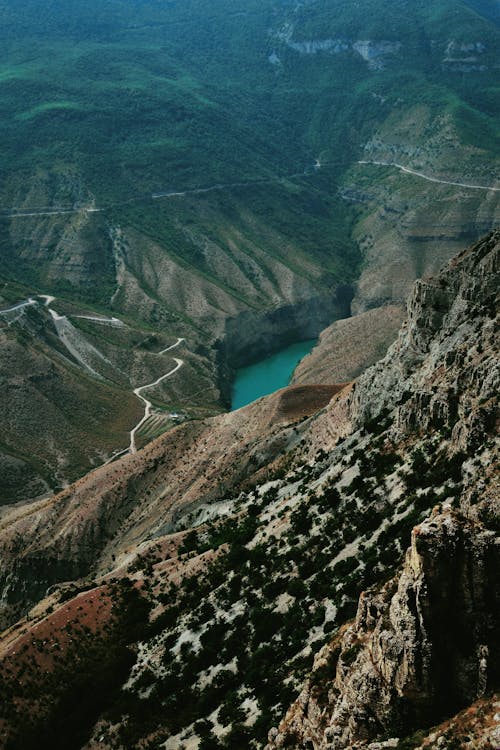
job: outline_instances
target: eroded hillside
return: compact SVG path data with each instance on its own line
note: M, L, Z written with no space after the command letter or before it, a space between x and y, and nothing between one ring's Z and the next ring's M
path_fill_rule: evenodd
M119 748L163 746L167 748L311 747L315 750L366 746L411 748L423 746L488 748L496 743L493 692L498 686L498 601L493 579L498 568L498 282L500 238L498 231L457 257L438 276L417 282L408 304L407 320L386 357L353 382L328 391L309 386L289 388L232 414L179 427L137 454L97 471L48 502L4 511L1 522L3 617L12 623L2 640L3 737L14 747L39 747L46 739L51 747ZM80 696L78 713L65 710L76 693ZM106 648L110 637L120 648Z

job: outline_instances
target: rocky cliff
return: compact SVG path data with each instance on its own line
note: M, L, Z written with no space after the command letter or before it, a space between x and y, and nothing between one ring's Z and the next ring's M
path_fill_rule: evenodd
M429 520L415 527L401 573L382 588L362 593L354 623L318 654L309 680L279 728L271 732L268 749L312 747L319 750L337 750L362 744L389 731L395 735L431 725L482 697L499 682L498 623L500 603L494 580L500 564L498 542L493 531L470 521L448 508L441 512L436 510Z
M344 402L332 401L326 413L318 418L310 433L312 450L319 445L334 444L341 432L358 427L370 420L390 417L390 433L399 441L409 434L439 433L450 438L448 448L452 451L470 449L484 440L484 430L491 431L496 423L496 401L499 372L496 319L498 308L499 235L497 231L450 262L441 274L417 281L407 306L407 319L396 341L389 349L386 356L359 378Z
M497 633L500 614L500 603L494 582L499 563L498 528L499 510L498 449L494 436L498 423L497 400L500 375L496 321L498 310L499 236L498 232L454 260L437 278L418 281L408 304L408 320L387 356L360 378L343 402L335 399L317 421L317 434L336 441L348 417L348 431L355 425L387 420L394 440L407 441L410 436L434 435L434 453L414 468L424 472L427 461L436 467L440 450L457 457L471 456L462 467L462 487L454 512L449 504L435 509L430 518L414 528L401 573L383 587L362 594L355 621L317 656L311 677L278 729L271 732L269 748L290 747L338 750L365 744L374 737L430 725L481 697L498 684L500 664ZM436 480L428 485L436 493Z

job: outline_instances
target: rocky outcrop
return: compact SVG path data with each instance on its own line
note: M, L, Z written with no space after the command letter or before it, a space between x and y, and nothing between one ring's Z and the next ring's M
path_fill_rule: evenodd
M368 40L357 40L352 45L352 49L358 53L367 63L370 70L382 70L385 66L385 58L388 56L394 56L400 51L403 45L398 41L395 42L382 40L378 41Z
M277 37L285 41L289 48L303 55L311 55L323 52L334 54L344 53L351 50L359 54L368 65L370 70L382 70L385 66L385 57L395 55L402 49L402 43L383 40L353 40L337 38L318 39L299 41L293 41L290 34L278 32Z
M280 306L266 313L251 311L244 311L226 321L223 339L219 344L229 364L233 367L241 367L267 356L288 343L314 338L334 320L350 316L350 307L353 291L349 286L341 285L332 294L313 297L288 305Z
M381 408L396 407L395 432L403 433L409 430L446 429L453 430L453 441L457 450L464 448L477 432L477 421L495 419L492 401L496 397L500 371L497 355L498 343L495 320L498 310L498 286L500 263L500 233L496 232L452 261L438 277L417 281L408 304L408 319L396 343L389 351L387 357L375 366L366 377L361 377L356 389L356 398L362 418L374 417Z
M417 727L430 726L473 702L499 684L500 658L495 635L500 624L500 602L493 581L499 564L498 521L500 517L498 463L498 445L493 434L498 423L497 400L500 378L497 325L500 258L500 232L496 232L452 261L437 278L418 281L408 304L408 319L386 357L360 377L351 389L338 394L311 428L312 442L308 448L313 454L319 446L332 445L357 428L386 430L394 444L407 444L418 436L433 436L434 455L420 465L414 457L413 472L429 472L427 484L437 496L440 482L460 478L459 497L455 510L438 507L429 519L416 527L400 574L381 589L369 590L361 596L355 621L317 655L311 676L278 728L270 732L268 749L289 747L337 750L364 746L381 736L406 736ZM474 466L484 467L486 475L479 480ZM440 474L439 466L445 454L447 471ZM458 476L453 467L462 465Z
M440 750L454 750L459 742L462 750L496 750L500 745L500 703L497 696L493 695L479 700L450 719L443 722L437 727L433 728L422 741L420 736L417 740L422 743L414 750L431 750L436 747ZM382 748L373 747L373 750L382 750Z
M296 42L291 40L287 42L288 46L301 54L315 54L323 51L337 54L341 52L344 52L350 49L350 44L348 41L341 39L327 39L308 40Z
M500 254L500 232L496 231L455 258L438 276L417 281L407 306L407 320L386 356L372 367L357 380L351 392L340 395L318 419L310 431L312 450L335 444L339 435L373 420L388 418L394 440L401 440L411 432L423 432L431 429L451 434L451 450L457 452L480 444L484 436L484 427L491 429L498 417L496 400L500 378L498 355L499 340L495 319L498 309Z
M500 552L494 532L472 522L448 509L434 514L428 521L415 528L401 574L379 591L368 591L361 596L355 621L346 631L318 654L310 679L278 729L271 732L268 748L304 748L309 741L315 750L338 750L360 744L388 731L407 734L417 727L430 725L479 698L498 681L500 664L495 634L499 623L500 603L494 583Z
M449 71L465 73L487 70L488 66L481 62L481 57L486 50L485 45L481 42L460 43L455 40L451 40L448 44L445 51L445 55L443 59L443 67Z

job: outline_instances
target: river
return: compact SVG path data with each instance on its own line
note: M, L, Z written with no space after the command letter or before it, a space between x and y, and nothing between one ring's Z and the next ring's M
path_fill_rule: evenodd
M301 359L310 352L317 340L313 339L292 344L272 355L260 361L237 370L232 392L232 410L238 409L265 395L273 392L288 385L294 370Z

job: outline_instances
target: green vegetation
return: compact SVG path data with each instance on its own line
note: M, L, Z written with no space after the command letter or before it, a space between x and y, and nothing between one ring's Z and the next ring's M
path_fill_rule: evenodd
M176 586L165 582L156 597L165 608L140 639L163 654L160 673L154 675L140 666L132 688L123 692L107 715L103 731L113 747L133 747L158 726L158 717L162 716L161 740L176 735L192 725L204 748L263 747L269 728L276 724L312 667L313 655L325 643L336 637L338 626L354 616L360 591L390 578L408 544L411 528L428 513L435 501L434 493L419 491L389 502L386 489L389 478L402 471L401 458L382 434L368 450L362 441L354 441L341 464L345 472L358 467L361 472L348 487L339 488L333 479L322 483L321 489L285 503L278 499L278 483L261 496L252 492L245 498L243 514L212 522L188 532L178 553L188 558L217 552L215 559ZM340 650L335 646L327 663L312 674L312 683L326 701L329 683L334 677ZM321 456L314 466L296 466L292 480L305 488L330 465L331 457ZM162 560L153 551L137 561L137 569L144 571L146 592L156 590L153 564ZM354 663L363 644L355 643L341 655L344 669ZM277 537L263 533L277 515L281 518L285 530ZM213 730L216 722L226 729L223 738L218 740ZM256 706L255 716L248 722L247 699ZM115 723L121 722L117 734L111 734ZM431 450L431 443L423 442L423 451Z
M17 728L7 739L5 746L8 750L29 750L37 748L53 748L57 750L77 750L88 740L95 721L103 706L109 706L117 699L121 687L134 661L134 655L130 645L137 641L147 624L149 609L148 603L127 580L123 579L114 586L110 592L113 603L112 615L108 622L94 630L74 619L69 618L58 639L52 641L53 662L51 670L41 670L38 659L46 657L46 640L34 640L23 648L27 656L20 664L19 673L10 672L8 665L4 665L0 678L0 695L2 699L1 718ZM28 716L23 709L26 701L34 701L37 709Z
M3 301L8 304L36 289L56 291L65 307L83 299L90 309L116 311L138 326L127 339L75 323L129 373L142 373L167 336L193 336L189 356L199 356L184 377L195 396L215 379L210 334L223 328L223 319L245 309L260 311L283 302L290 288L324 292L355 281L361 260L352 229L364 212L341 199L338 188L368 141L393 116L402 120L419 105L435 130L437 117L446 116L479 164L488 164L500 146L497 54L500 33L483 1L380 0L296 2L289 0L167 0L158 4L137 0L4 0L2 7L0 86L2 162L0 166L0 248ZM118 584L115 617L99 637L78 626L73 647L43 685L27 663L28 684L7 673L0 687L7 718L17 726L24 720L22 699L45 700L10 748L38 746L42 725L53 748L82 747L99 712L104 709L104 732L119 726L109 746L136 747L153 732L155 745L193 725L204 749L263 747L269 727L277 722L310 671L314 654L355 611L361 590L389 579L401 558L411 530L437 502L460 493L464 455L450 456L423 438L408 467L385 437L389 415L382 412L346 450L342 469L350 471L347 485L330 476L315 494L309 480L320 477L329 457L320 451L315 465L295 467L293 497L278 497L278 486L240 502L239 515L188 532L178 553L187 559L205 555L194 575L169 586L156 577L154 557L138 561L146 595L160 611L153 622L138 590ZM0 449L8 458L5 486L11 500L25 459L41 481L56 489L54 474L31 435L48 442L37 426L46 419L46 403L62 403L50 427L70 444L67 476L75 478L127 436L131 411L143 409L122 383L104 384L77 370L55 333L46 312L27 311L22 326L2 326L4 345L12 350L1 385L6 397L9 376L30 372L29 396L15 414L21 437L3 436ZM145 666L128 689L121 690L134 660L129 644L139 641L162 662ZM357 39L396 44L372 68L353 45ZM307 54L292 43L344 39L345 49ZM100 454L82 459L81 446L90 432L99 438ZM338 654L315 677L321 683L333 679ZM392 170L375 171L361 180L364 189ZM360 646L356 644L342 656L345 667L355 662ZM228 731L222 741L214 737L212 717ZM198 318L190 305L199 298L209 311ZM282 521L279 538L269 534L270 518ZM35 217L11 217L19 208L34 211ZM401 496L391 490L395 476L405 488ZM246 700L257 707L250 725ZM42 216L48 208L75 213ZM118 279L121 262L131 286ZM461 62L461 53L478 59L472 64ZM170 402L184 408L183 392ZM157 194L200 190L175 197ZM45 411L33 408L38 394ZM374 448L366 451L367 432Z
M355 5L329 0L299 4L266 0L176 0L154 4L130 0L71 2L30 0L22 5L6 0L1 30L0 89L2 159L0 205L2 273L10 279L91 304L146 318L142 323L159 328L182 322L199 334L199 322L160 288L154 276L170 273L172 263L201 287L210 303L226 311L229 305L259 310L277 301L282 264L321 292L356 279L362 259L352 232L362 210L340 198L338 188L364 145L394 113L401 119L417 104L424 108L432 130L438 117L448 115L464 144L476 147L475 164L487 164L498 151L499 85L494 72L500 32L480 2L392 0L381 9L377 0L363 0ZM123 254L143 293L156 306L153 314L130 308L125 289L117 289L115 260L109 226L120 226L132 250ZM74 214L10 221L10 208L76 208L97 206L104 211L86 215L87 224ZM382 53L380 69L373 70L352 45L357 40L397 43L393 51ZM301 53L295 42L341 39L348 45L340 52ZM153 199L152 195L224 185L228 188L185 196ZM478 58L471 73L455 67L453 61L466 55ZM376 169L364 187L381 177ZM317 172L312 165L319 156L323 167Z
M161 243L176 258L211 276L200 248L187 242L177 215L178 201L163 211L150 197L152 193L209 186L219 183L255 183L240 191L241 201L255 204L272 230L297 239L304 253L336 278L355 276L357 260L348 247L349 227L343 226L346 204L332 199L344 170L358 157L360 147L393 109L425 104L435 114L450 113L464 142L490 153L498 153L499 89L492 65L500 31L482 12L482 3L442 2L391 0L389 9L372 0L351 5L335 0L275 7L271 0L216 0L210 3L195 0L148 4L136 1L72 2L30 0L22 5L6 0L0 38L4 52L0 61L0 85L3 209L29 203L35 173L39 188L36 205L70 207L77 205L113 206L113 217ZM334 39L400 42L401 53L385 55L383 69L373 72L356 51L305 55L289 47L280 33L285 24L293 24L293 41ZM51 287L77 296L90 293L96 302L108 299L114 276L109 252L99 257L99 283L94 273L86 287L61 279ZM455 45L480 42L479 65L470 76L443 63L451 39ZM4 232L2 253L10 275L35 283L44 279L40 269L28 260L18 267L20 248L12 249ZM221 192L208 197L218 215L210 226L242 220L234 215L234 201ZM328 165L329 177L314 174L310 167L318 154ZM302 187L273 182L288 175ZM194 217L195 226L203 225L203 216ZM280 63L268 61L274 51ZM68 217L60 218L61 232Z

